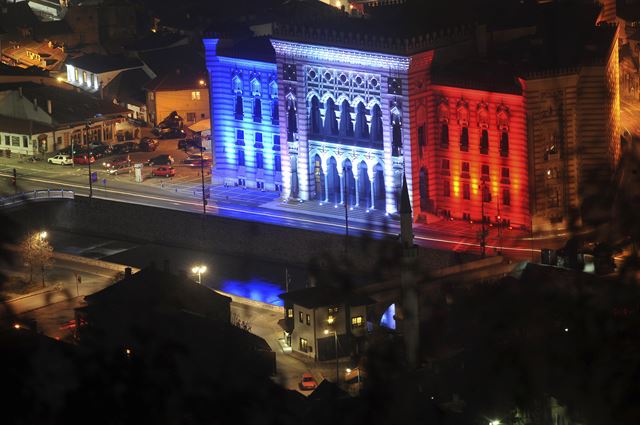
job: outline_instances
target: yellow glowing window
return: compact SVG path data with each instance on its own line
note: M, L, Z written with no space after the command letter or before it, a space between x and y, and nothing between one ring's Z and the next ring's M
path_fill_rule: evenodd
M351 317L351 324L352 328L356 328L364 326L364 320L362 316Z

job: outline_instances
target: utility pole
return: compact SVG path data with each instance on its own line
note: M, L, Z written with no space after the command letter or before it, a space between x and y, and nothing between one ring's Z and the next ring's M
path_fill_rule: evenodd
M204 148L202 144L202 140L200 140L201 163L201 175L202 195L203 215L206 216L207 198L206 200L205 192L204 171Z
M89 166L88 168L89 172L89 199L92 199L93 192L92 183L93 183L92 179L91 160L92 154L89 142L89 132L90 126L88 122L85 126L85 141L87 145L88 153L87 161Z

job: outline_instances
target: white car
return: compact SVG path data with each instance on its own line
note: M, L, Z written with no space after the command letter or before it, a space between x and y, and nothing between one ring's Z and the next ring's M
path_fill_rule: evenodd
M65 165L69 165L73 164L73 161L70 155L59 154L55 156L48 159L48 163L53 164Z

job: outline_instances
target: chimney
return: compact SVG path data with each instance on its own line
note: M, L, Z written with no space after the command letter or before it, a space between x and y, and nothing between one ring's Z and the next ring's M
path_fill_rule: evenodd
M52 113L52 102L51 100L47 100L47 111L50 116Z
M169 273L171 272L170 267L170 263L168 259L165 259L163 263L163 270L165 273Z
M125 273L125 279L131 277L132 273L132 268L130 267L126 267L124 271Z

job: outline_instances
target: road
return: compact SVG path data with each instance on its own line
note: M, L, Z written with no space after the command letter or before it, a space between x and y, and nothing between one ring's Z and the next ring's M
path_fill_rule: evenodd
M93 196L102 199L201 213L203 206L200 169L178 165L187 155L178 149L176 140L162 140L156 153L130 153L133 162L142 162L157 154L170 154L175 157L177 173L174 178L147 178L141 183L135 182L131 174L111 176L99 165L92 166L92 171L98 172L98 181L93 186ZM311 202L298 206L278 203L278 192L264 192L257 190L215 186L207 210L207 214L312 230L342 234L345 230L344 214L341 208L335 210L327 206L319 207ZM17 171L19 191L62 188L72 190L79 196L88 196L88 167L77 165L73 168L39 162L35 163L21 163L15 158L0 158L0 193L9 194L17 190L10 185L14 167ZM481 253L478 234L481 226L460 221L450 222L444 221L433 225L416 224L414 230L417 244L425 247ZM534 240L520 230L504 230L500 239L496 228L490 228L487 240L487 253L491 255L499 250L513 259L538 259L540 247L560 247L567 235L560 234L540 240ZM363 217L358 221L357 212L353 212L349 228L350 233L355 235L367 233L376 237L395 236L400 232L397 222L380 215L367 223ZM209 183L210 177L205 169L205 184ZM146 175L150 172L147 166Z

